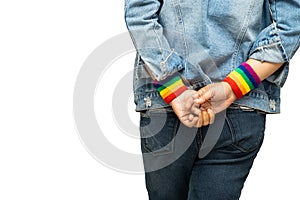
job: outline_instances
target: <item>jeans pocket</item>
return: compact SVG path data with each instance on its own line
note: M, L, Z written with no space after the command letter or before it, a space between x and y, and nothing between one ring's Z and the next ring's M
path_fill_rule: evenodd
M155 156L163 155L168 154L173 152L174 144L174 140L177 130L179 123L179 121L174 112L170 109L162 108L164 109L149 110L145 112L141 113L140 127L141 143L141 148L143 153L150 153Z
M265 128L265 123L266 115L255 111L243 111L239 109L235 109L227 112L226 122L229 126L232 137L232 142L233 146L243 152L250 152L260 148L263 141Z

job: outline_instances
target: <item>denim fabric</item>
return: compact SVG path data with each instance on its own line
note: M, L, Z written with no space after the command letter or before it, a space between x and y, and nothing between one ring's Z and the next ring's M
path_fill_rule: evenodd
M176 116L168 107L163 113L163 109L141 112L141 117L140 126L142 139L141 145L146 173L146 184L150 200L235 200L239 199L244 183L251 168L254 160L261 146L264 137L265 121L265 115L254 110L244 110L237 108L231 108L227 109L225 121L221 130L221 134L211 152L201 159L197 156L207 134L215 134L208 131L210 127L204 127L199 129L189 128L182 125ZM173 162L161 169L154 171L146 172L153 166L164 165L165 160L175 155L177 150L188 143L189 145L185 151ZM179 129L183 133L183 137L179 140L173 138L179 133Z
M280 89L283 85L287 77L289 66L289 62L299 46L300 30L300 0L244 0L171 0L167 1L157 0L125 0L125 18L127 26L137 51L133 82L136 107L137 111L160 108L167 106L153 86L152 79L161 80L178 71L182 76L187 86L192 89L198 89L210 83L223 80L233 69L249 58L277 63L282 62L286 63L279 70L262 83L260 87L247 94L244 98L236 102L240 105L251 107L270 113L280 113Z

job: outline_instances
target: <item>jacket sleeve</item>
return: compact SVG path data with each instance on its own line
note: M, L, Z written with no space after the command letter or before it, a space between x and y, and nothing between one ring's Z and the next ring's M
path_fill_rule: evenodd
M277 63L285 63L281 68L270 77L267 79L273 82L282 87L285 81L282 77L284 73L287 73L289 63L296 51L299 47L300 43L300 0L268 0L268 7L270 11L271 19L270 25L263 29L256 39L256 40L250 52L250 58L265 61Z
M183 58L175 52L169 44L164 34L163 28L159 21L158 16L162 5L161 0L125 0L125 20L127 27L129 31L135 47L138 53L145 64L146 69L153 80L160 81L170 76L184 68L185 62Z

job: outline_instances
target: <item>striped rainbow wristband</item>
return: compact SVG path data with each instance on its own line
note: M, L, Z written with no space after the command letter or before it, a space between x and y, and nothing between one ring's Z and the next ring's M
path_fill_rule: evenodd
M161 81L154 81L153 83L157 90L160 94L164 101L168 104L174 99L188 89L184 84L181 78L178 74L179 73L175 73L175 74Z
M248 64L244 62L243 63L228 75L223 81L228 83L231 87L237 98L238 99L242 98L243 96L255 88L256 88L260 85L261 81L257 74L256 73L249 64Z

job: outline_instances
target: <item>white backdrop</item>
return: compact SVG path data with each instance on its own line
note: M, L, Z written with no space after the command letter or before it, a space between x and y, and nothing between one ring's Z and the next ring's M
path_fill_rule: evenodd
M82 1L59 0L45 1L30 0L26 1L13 0L0 2L0 10L0 109L0 199L9 200L29 199L33 200L74 199L94 200L99 199L129 199L136 200L147 199L143 175L133 175L117 172L106 167L95 160L84 148L77 133L73 117L72 104L75 81L83 62L94 49L110 38L127 30L123 18L123 1L112 0L103 2L90 0ZM298 157L298 142L300 138L297 124L299 120L298 92L300 68L300 51L293 58L289 77L282 91L282 114L268 116L266 135L264 144L243 190L242 200L265 199L300 199L298 188L300 176ZM139 142L135 139L129 139L123 135L121 140L106 133L107 138L115 145L129 152L139 152ZM120 66L125 68L119 71L119 75L131 70L133 62L133 53L115 62L114 66ZM109 113L97 110L97 102L94 107L99 121L103 113L108 115L106 124L114 130L115 125ZM132 101L129 107L131 119L137 122L139 116L133 111L134 107ZM106 79L106 84L112 84L116 77L108 73ZM97 92L95 99L100 101L101 98Z

